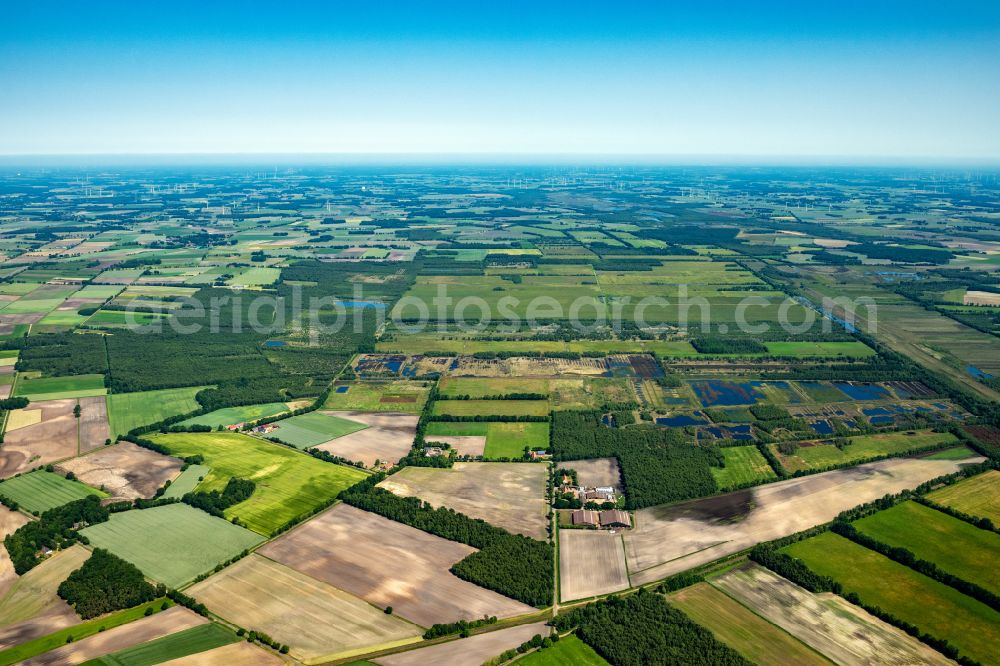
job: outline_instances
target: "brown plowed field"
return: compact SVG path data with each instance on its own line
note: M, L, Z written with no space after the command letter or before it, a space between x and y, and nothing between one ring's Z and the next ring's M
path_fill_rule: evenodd
M96 488L103 488L116 499L131 500L138 498L150 498L166 481L175 479L180 473L183 462L176 458L162 455L129 442L123 441L86 455L61 463L57 468L63 472L72 471L80 481Z
M23 427L5 434L3 445L0 449L0 478L6 478L41 465L49 464L77 455L78 449L78 432L77 421L72 412L77 403L77 399L61 399L32 402L29 408L42 410L42 417L39 423Z

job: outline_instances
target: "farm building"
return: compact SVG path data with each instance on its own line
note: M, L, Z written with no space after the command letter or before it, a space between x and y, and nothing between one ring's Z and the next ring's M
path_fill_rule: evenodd
M600 527L625 528L631 527L631 523L629 513L623 510L608 510L604 511L600 511Z
M598 516L596 511L580 509L582 510L574 510L571 517L573 525L580 525L597 527L599 524Z

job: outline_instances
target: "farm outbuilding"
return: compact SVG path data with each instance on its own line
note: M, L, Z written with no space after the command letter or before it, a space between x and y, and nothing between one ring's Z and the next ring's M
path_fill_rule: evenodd
M631 527L631 523L629 513L623 510L608 510L599 512L600 516L600 523L601 527L612 527L616 528L620 527L625 528Z
M598 516L596 511L582 509L573 511L571 516L573 525L580 525L597 527L599 524Z

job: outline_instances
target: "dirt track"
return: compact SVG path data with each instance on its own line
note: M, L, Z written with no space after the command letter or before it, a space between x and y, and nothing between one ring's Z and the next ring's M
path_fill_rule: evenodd
M395 613L422 626L492 615L504 618L532 612L533 608L457 578L448 571L453 564L475 551L469 546L437 537L408 526L344 504L339 504L322 514L261 548L258 552L287 566L362 598L380 608L392 605Z
M636 528L623 537L632 585L651 582L742 550L760 542L785 536L831 520L840 512L865 502L918 485L926 480L957 471L963 463L983 461L979 458L958 461L901 458L886 460L850 468L781 481L750 489L674 505L647 508L636 512Z
M83 482L95 488L103 488L116 499L128 500L151 497L166 481L175 479L180 473L183 462L176 458L162 455L129 442L124 442L101 448L93 453L70 460L57 466L61 472L71 471Z
M370 467L374 465L376 460L390 461L394 464L408 453L413 443L419 416L414 414L386 412L376 413L349 411L324 411L323 413L366 424L368 428L344 436L318 446L317 448L353 461L359 461Z

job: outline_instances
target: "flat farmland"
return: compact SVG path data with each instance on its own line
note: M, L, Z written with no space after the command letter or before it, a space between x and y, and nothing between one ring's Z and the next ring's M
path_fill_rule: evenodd
M351 461L360 461L370 468L378 461L388 461L394 464L408 453L414 442L419 417L415 414L391 412L326 412L322 413L367 426L366 427L315 447Z
M240 641L233 630L226 628L219 624L209 622L108 654L90 666L119 666L123 664L157 664Z
M720 449L725 459L725 467L721 468L713 467L710 470L719 488L725 489L751 483L777 479L777 475L755 445L744 446L725 447Z
M235 643L164 662L162 662L163 666L231 666L235 664L245 664L253 666L284 666L287 661L273 653L245 641Z
M455 463L452 468L405 467L377 485L398 495L418 497L434 506L446 506L473 518L479 518L511 532L542 540L546 538L548 507L545 497L547 470L546 465L531 463Z
M235 624L260 630L291 647L290 654L305 663L328 661L337 655L366 648L390 647L421 639L422 629L394 615L388 615L359 598L258 554L252 554L190 588L187 593L203 603L213 612Z
M43 470L36 471L3 481L0 485L0 496L16 502L22 508L30 512L39 513L91 495L95 495L102 498L107 497L107 493L79 482L67 480L64 476Z
M214 429L220 426L225 426L254 421L264 418L274 416L289 411L289 406L281 401L270 403L224 408L201 415L189 418L181 422L180 425L206 425Z
M423 382L399 380L384 382L338 382L327 398L324 408L335 411L388 412L403 412L419 414L423 408L431 387ZM341 393L340 388L347 386L347 391Z
M415 649L382 657L377 657L371 660L381 666L426 666L430 664L446 664L450 666L480 666L486 661L529 640L536 634L546 635L551 629L543 622L521 625L474 635L464 639Z
M79 568L90 556L90 552L78 544L57 552L32 569L16 579L0 601L0 649L29 641L80 621L74 610L57 595L57 589L70 573Z
M712 579L710 583L758 615L838 664L883 664L895 666L906 666L914 664L929 664L944 666L953 662L908 634L882 621L839 596L829 593L813 594L762 567L748 562L738 568Z
M620 470L616 458L594 458L596 459L567 461L558 464L558 467L576 470L578 483L583 486L590 487L613 487L620 491L622 490Z
M534 612L534 608L462 580L450 573L449 567L476 551L471 547L436 536L345 504L339 504L262 547L259 553L313 578L355 595L380 608L392 606L395 614L422 626L495 615L503 618Z
M639 510L635 515L635 528L623 535L632 584L651 582L739 551L760 542L782 537L831 520L839 513L867 501L914 487L927 480L958 471L964 462L980 462L983 458L974 458L967 461L912 459L891 459L777 482L713 497L670 505Z
M6 507L0 507L0 541L30 520L22 512L10 510ZM6 548L0 548L0 599L4 598L11 585L18 579Z
M512 423L494 422L488 424L485 447L483 454L487 459L494 459L503 457L514 458L520 458L523 454L524 447L544 449L549 449L549 423L540 422Z
M93 397L81 397L78 401L81 411L79 419L79 449L82 454L94 450L105 445L108 440L112 439L106 397L101 395Z
M995 524L1000 524L1000 471L994 470L989 470L983 473L946 487L931 492L926 497L934 502L974 516L991 519Z
M559 548L560 600L565 602L616 592L630 587L621 535L602 530L582 529L560 529L559 534Z
M605 404L636 401L635 391L630 381L625 378L561 378L550 380L550 402L554 410L587 409L598 408Z
M849 444L841 449L831 443L814 442L804 443L791 455L782 454L775 445L769 445L772 451L785 469L791 472L844 464L877 456L903 453L911 450L929 448L948 443L958 443L958 439L950 432L938 433L927 431L908 431L856 436L848 438Z
M548 380L542 379L518 378L499 378L493 379L454 377L445 377L440 381L439 390L442 396L457 396L468 395L471 399L476 399L490 396L519 393L526 393L547 394L549 390Z
M236 516L251 529L265 535L319 506L364 477L366 473L355 468L327 463L292 449L237 433L216 433L161 434L152 436L152 440L167 447L173 454L182 457L199 454L204 456L204 464L211 470L197 489L201 491L222 490L232 477L254 480L257 486L250 498L227 509L225 515L227 519Z
M74 399L33 401L25 411L41 411L36 423L5 433L3 445L0 449L0 478L4 478L77 455L78 449L78 423L72 412L78 401Z
M908 549L919 559L931 561L943 570L960 578L979 585L996 594L1000 594L1000 571L994 565L1000 553L1000 534L981 529L941 512L910 500L854 522L854 526L861 532L889 545Z
M182 503L177 503L141 510L133 510L112 514L109 521L90 526L81 531L94 547L104 548L135 565L149 577L174 588L179 588L216 565L263 541L259 535Z
M782 629L759 616L721 591L705 582L701 582L667 595L668 601L697 623L707 628L719 639L756 664L787 664L827 666L833 663L810 648Z
M834 578L842 584L845 593L855 592L865 604L876 606L936 637L949 641L963 654L983 663L992 663L996 655L996 646L1000 640L1000 613L962 593L831 532L827 532L783 548L783 552L801 560L816 573Z
M549 412L549 405L547 400L444 400L433 403L433 415L471 416L484 415L507 416L546 416Z
M62 666L66 664L78 664L119 651L208 623L207 619L181 606L174 606L165 610L87 637L21 662L26 666Z
M857 341L835 342L829 341L823 342L798 341L794 342L768 342L764 343L771 355L790 357L835 357L862 358L875 355L875 351L863 343Z
M15 395L28 397L35 400L70 398L104 395L107 391L104 385L104 375L97 374L62 377L46 377L34 379L20 379L16 386Z
M325 412L311 412L278 421L272 424L276 428L268 435L300 449L310 448L363 429L368 426L363 423L338 416Z
M116 499L127 500L152 497L166 481L175 479L180 473L183 463L180 459L160 454L127 441L122 441L116 444L102 448L90 454L68 460L57 465L60 472L73 472L78 479L96 488L102 487Z
M115 436L124 435L134 428L159 422L168 417L189 413L200 409L200 405L194 398L195 394L208 386L199 386L127 393L111 394L108 398L111 427Z
M193 491L210 470L208 467L201 465L189 465L171 483L162 496L166 498L181 498L185 494Z

